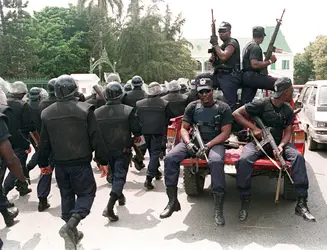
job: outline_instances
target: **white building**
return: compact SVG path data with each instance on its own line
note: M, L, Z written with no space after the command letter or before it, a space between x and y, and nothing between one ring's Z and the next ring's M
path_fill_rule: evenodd
M269 74L273 76L280 77L285 76L293 79L294 63L294 55L288 45L286 40L280 29L275 42L275 47L281 50L281 53L276 53L277 61L276 63L269 66L268 68ZM209 43L210 37L205 39L188 39L188 41L192 43L193 47L191 50L192 57L198 61L198 72L207 72L212 71L212 67L209 61L210 54L208 53L208 49L211 48L211 44ZM266 27L265 31L267 35L264 40L263 44L260 45L263 51L265 52L268 46L271 36L274 31L274 27ZM237 38L240 44L241 53L246 44L252 40L250 36L249 38Z

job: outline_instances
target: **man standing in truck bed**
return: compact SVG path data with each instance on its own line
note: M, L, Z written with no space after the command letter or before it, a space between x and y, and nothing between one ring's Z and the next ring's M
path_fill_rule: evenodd
M285 160L291 162L292 174L297 196L297 203L295 209L295 214L301 216L308 221L315 221L315 219L308 209L307 202L309 182L307 175L304 157L300 153L293 144L289 143L292 132L292 126L294 113L292 107L286 103L292 101L293 88L291 79L284 77L279 79L275 83L275 94L271 97L256 100L241 107L234 112L233 115L236 121L243 126L252 130L255 136L261 136L261 130L250 121L250 118L256 116L260 118L265 126L271 127L271 133L275 140L278 147L279 151L283 153ZM255 161L264 156L263 152L256 148L256 144L253 140L244 147L239 160L236 165L237 173L236 178L242 204L239 213L239 220L244 222L247 218L250 201L250 193L253 165ZM264 149L269 154L273 153L269 144Z

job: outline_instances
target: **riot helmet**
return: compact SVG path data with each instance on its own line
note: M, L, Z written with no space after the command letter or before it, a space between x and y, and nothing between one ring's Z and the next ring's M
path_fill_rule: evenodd
M54 78L50 80L47 85L48 91L48 92L50 95L54 95L55 89L55 85L57 78Z
M47 91L43 88L40 88L40 94L39 92L40 100L41 101L49 97L49 95Z
M63 75L59 77L58 77L55 84L55 95L57 98L58 99L69 99L74 97L76 92L77 92L78 87L73 77L72 77L68 75Z
M4 93L6 96L10 91L10 84L6 81L0 77L0 87L1 89Z
M183 93L187 92L188 89L186 84L185 83L181 83L180 85L181 89L180 87L180 92Z
M127 92L131 91L133 88L132 84L130 83L126 83L124 86L124 91Z
M138 76L135 76L133 77L131 82L134 87L140 86L144 83L142 77Z
M21 81L17 81L13 83L11 89L11 94L17 95L21 94L25 94L24 95L28 93L28 90L26 84Z
M122 83L121 82L120 76L116 73L112 73L110 74L109 75L106 80L107 83L114 82Z
M105 91L105 96L108 101L111 100L115 100L121 98L121 97L123 94L123 89L120 83L113 81L108 84Z
M41 89L37 87L32 87L29 92L29 100L32 101L38 101L40 96Z
M0 88L0 104L2 105L6 105L7 107L7 100L5 92Z
M181 87L180 86L179 82L175 80L172 80L172 81L166 84L167 88L169 92L174 92L179 91Z
M162 89L159 83L157 82L153 82L149 84L148 89L148 95L153 96L160 95L162 93Z
M191 90L195 90L196 88L195 79L192 79L190 83L190 86Z

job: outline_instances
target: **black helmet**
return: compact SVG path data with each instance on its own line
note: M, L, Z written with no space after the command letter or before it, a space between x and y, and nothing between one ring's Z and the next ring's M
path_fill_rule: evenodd
M119 99L123 94L123 89L120 83L113 81L108 84L105 91L106 99L108 100L112 100Z
M37 87L32 87L29 92L29 98L32 102L33 101L39 100L39 96L40 96L41 89Z
M130 83L126 83L124 86L124 91L127 92L132 90L133 88L132 89L132 84Z
M57 78L54 78L50 80L47 85L49 95L50 94L54 94L55 90L55 85Z
M141 86L143 83L143 79L139 76L134 76L132 79L132 85L135 86Z
M72 77L68 75L63 75L59 77L58 77L55 84L55 94L58 99L66 99L70 97L74 97L74 96L77 91L78 87L73 77Z

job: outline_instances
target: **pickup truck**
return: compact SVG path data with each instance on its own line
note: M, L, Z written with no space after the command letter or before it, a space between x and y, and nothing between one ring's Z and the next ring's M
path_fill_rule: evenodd
M211 174L205 160L199 159L185 159L180 163L183 168L183 180L185 192L189 196L195 196L199 195L203 192L206 175ZM263 175L268 176L271 178L277 178L279 170L277 168L268 158L261 158L254 163L253 176L258 176ZM168 128L167 135L167 149L169 150L180 142L180 131L182 123L182 116L171 119L171 124ZM235 163L237 162L240 156L243 146L241 146L237 149L227 149L225 155L225 174L235 177L236 173ZM294 118L293 129L292 127L293 133L291 140L302 155L305 151L305 132L300 128L297 113ZM283 195L286 200L296 200L296 197L294 185L290 181L287 176L283 178ZM291 104L294 110L294 103Z

